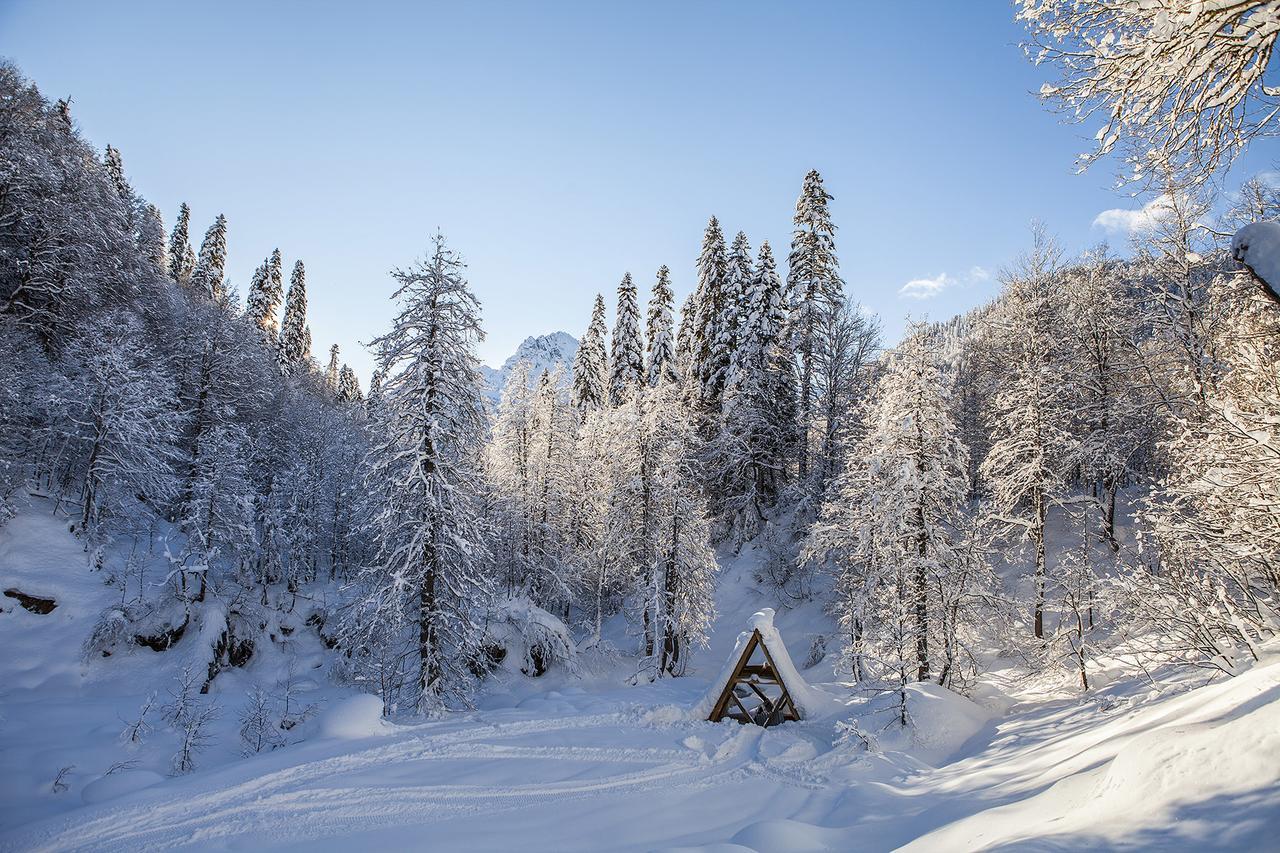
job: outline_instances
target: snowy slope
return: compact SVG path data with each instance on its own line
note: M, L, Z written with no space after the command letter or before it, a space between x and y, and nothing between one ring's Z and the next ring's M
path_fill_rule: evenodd
M513 367L522 359L527 360L532 367L531 379L535 379L545 371L560 365L565 370L565 376L569 375L578 347L577 339L565 332L556 332L546 335L530 337L523 341L514 353L497 369L487 366L481 366L486 395L494 404L498 402Z
M811 639L833 629L817 603L786 609L752 581L760 552L722 556L717 619L708 648L695 653L691 677L629 687L627 660L599 661L577 677L555 671L537 680L514 676L487 688L475 710L430 723L398 724L380 720L378 701L332 687L323 675L323 650L299 630L282 649L270 648L247 669L219 675L214 697L224 708L213 745L193 774L171 777L165 766L174 735L159 727L140 748L119 743L122 720L179 665L181 649L85 663L77 651L95 613L116 595L86 564L85 554L62 520L37 503L0 532L0 583L59 598L59 609L41 617L0 598L0 850L271 849L446 849L527 851L1010 849L1266 849L1280 829L1280 648L1237 678L1206 683L1202 674L1152 683L1112 662L1103 688L1087 696L1028 680L1015 668L993 670L974 691L982 706L936 686L912 687L909 703L918 730L901 735L880 731L870 703L833 682L832 656L802 672L806 681L845 698L847 712L767 730L691 719L688 712L708 687L756 609L779 607L774 623L801 666ZM295 652L309 676L308 700L322 706L284 748L242 759L235 755L237 703L251 679L270 684L279 674L281 651ZM876 753L838 742L835 721L855 716L878 737ZM74 763L66 792L49 790L55 770ZM107 775L110 764L137 761L131 769Z

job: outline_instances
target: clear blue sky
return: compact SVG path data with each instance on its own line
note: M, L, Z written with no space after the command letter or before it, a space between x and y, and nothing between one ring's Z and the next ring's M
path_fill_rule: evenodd
M467 259L489 333L481 357L499 364L526 335L562 330L581 335L596 291L611 293L626 270L646 289L660 263L670 264L679 299L689 290L704 224L710 214L785 257L794 202L805 171L817 167L831 190L843 270L851 296L881 315L892 338L908 314L941 319L985 301L999 289L993 274L1028 244L1028 222L1041 217L1072 252L1117 235L1092 224L1101 210L1140 204L1113 191L1108 170L1075 175L1072 162L1092 130L1063 124L1032 97L1047 72L1032 68L1016 46L1021 34L1007 2L833 3L286 3L69 2L0 0L0 47L50 98L70 95L77 123L95 145L120 147L134 187L162 208L169 228L181 200L192 205L194 241L220 211L229 218L229 276L243 290L255 266L275 247L307 264L311 322L318 356L336 341L366 384L372 361L359 347L383 329L391 313L389 269L419 257L437 226ZM926 300L900 294L906 282L941 277L946 286ZM1236 173L1267 166L1256 152Z

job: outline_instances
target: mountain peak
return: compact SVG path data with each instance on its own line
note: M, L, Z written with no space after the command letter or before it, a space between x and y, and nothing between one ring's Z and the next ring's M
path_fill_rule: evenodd
M527 360L531 366L530 381L535 381L545 371L561 365L568 376L579 345L578 340L566 332L558 331L543 335L530 336L523 341L499 369L482 365L481 370L485 383L485 394L495 405L500 398L511 371L520 360Z

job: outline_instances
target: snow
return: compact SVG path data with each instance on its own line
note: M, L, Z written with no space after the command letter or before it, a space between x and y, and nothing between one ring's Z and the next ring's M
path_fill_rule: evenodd
M153 771L126 769L107 774L86 784L80 793L84 804L94 804L104 802L164 781L165 777Z
M360 694L340 701L324 711L318 719L317 729L321 737L341 739L356 739L386 735L394 731L394 725L383 719L384 704L380 697L369 694Z
M43 617L0 599L0 850L253 849L257 850L436 849L558 851L671 851L1066 849L1267 849L1280 829L1280 646L1264 647L1262 661L1233 679L1152 680L1109 661L1094 694L1026 679L1012 666L991 666L968 698L928 683L908 686L909 730L883 726L874 712L893 696L867 697L838 682L833 654L800 674L781 640L804 643L836 630L818 601L783 608L752 580L761 552L723 555L710 648L694 653L690 677L630 685L634 661L581 654L579 673L557 666L535 680L504 669L476 699L477 708L427 722L382 720L380 700L327 685L322 648L300 626L289 639L307 702L324 705L282 748L241 758L236 751L236 710L249 683L274 685L285 659L271 642L245 670L226 670L214 681L212 697L223 708L213 746L190 775L170 776L166 763L176 736L159 728L137 748L119 743L118 733L150 689L162 688L196 649L196 630L167 653L141 649L86 663L78 650L93 621L119 594L88 569L83 547L43 502L34 501L0 532L0 582L59 598L59 609ZM760 629L790 688L803 682L832 708L770 729L711 723L689 716L738 642L742 626ZM840 742L835 723L855 721L877 741L871 751ZM49 790L55 772L70 764L67 792ZM619 648L625 636L624 618L605 626Z
M1253 272L1273 289L1280 290L1280 221L1267 221L1248 224L1239 229L1233 237L1231 244L1232 255L1237 260L1247 265Z
M566 379L570 376L572 363L579 347L578 339L563 331L539 336L531 336L525 339L511 356L498 369L482 365L481 370L484 382L485 396L496 406L506 385L513 368L520 360L526 360L530 365L529 381L532 388L542 373L558 366L563 368Z

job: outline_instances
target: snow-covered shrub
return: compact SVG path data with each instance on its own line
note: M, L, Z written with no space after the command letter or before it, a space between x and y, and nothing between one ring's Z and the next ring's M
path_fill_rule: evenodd
M576 649L570 631L561 620L531 602L524 595L500 600L493 609L484 644L493 668L499 665L518 670L528 676L539 676L555 665L562 665L572 672L577 672ZM497 649L504 650L499 656Z
M103 610L84 644L83 652L86 660L112 656L122 645L127 646L132 644L132 626L124 607L111 607Z
M239 731L242 743L242 753L246 756L273 749L284 744L284 740L280 732L280 723L276 718L271 699L258 685L248 693L248 700L240 715L240 727Z

